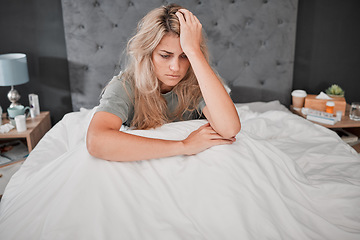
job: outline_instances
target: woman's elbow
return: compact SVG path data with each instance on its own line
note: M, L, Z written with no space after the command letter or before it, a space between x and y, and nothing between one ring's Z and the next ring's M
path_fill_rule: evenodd
M233 137L234 137L240 132L241 128L241 124L239 122L239 124L232 128L232 130L229 135Z
M96 148L91 140L89 139L90 137L88 136L86 140L86 146L87 150L90 155L95 156L96 154Z
M240 131L241 129L241 124L240 122L237 124L233 124L233 126L227 126L220 134L223 138L228 139L235 137Z
M89 133L88 132L86 139L86 144L87 150L90 155L94 157L101 158L99 150L102 149L97 145L98 141L96 141L96 137L93 134Z

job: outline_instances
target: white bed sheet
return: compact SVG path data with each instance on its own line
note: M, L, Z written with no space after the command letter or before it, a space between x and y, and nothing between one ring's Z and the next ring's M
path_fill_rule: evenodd
M334 133L325 128L307 121L287 111L285 107L276 101L267 103L238 104L237 108L242 122L242 130L237 136L237 140L233 145L217 146L193 156L179 156L135 162L110 162L94 158L88 154L85 144L86 129L95 110L86 110L68 114L46 134L7 186L0 207L0 239L52 239L107 239L262 239L360 239L360 159L357 153ZM155 130L125 130L132 134L167 139L183 139L191 132L204 124L206 120L193 120L167 124Z

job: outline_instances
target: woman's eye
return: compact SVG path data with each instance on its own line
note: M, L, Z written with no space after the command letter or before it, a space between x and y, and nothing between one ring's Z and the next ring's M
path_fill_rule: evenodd
M170 55L166 55L160 54L161 57L166 59L170 57Z
M184 53L182 56L181 54L181 58L187 59L187 57Z

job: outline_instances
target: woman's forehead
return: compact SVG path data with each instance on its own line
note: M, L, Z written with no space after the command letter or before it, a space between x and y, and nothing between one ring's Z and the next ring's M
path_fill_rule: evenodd
M165 34L157 46L155 50L158 51L165 51L169 53L182 53L183 51L181 47L180 40L180 39L177 35L173 34Z

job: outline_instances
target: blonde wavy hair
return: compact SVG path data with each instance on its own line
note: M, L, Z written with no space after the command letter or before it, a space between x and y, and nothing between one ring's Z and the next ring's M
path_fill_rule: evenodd
M188 111L194 113L202 95L195 75L191 66L189 67L188 71L184 77L172 90L178 97L178 105L175 113L171 115L167 110L167 105L165 100L161 94L159 81L155 75L152 59L152 53L166 34L175 34L180 37L180 23L175 13L183 7L178 5L173 4L160 7L151 11L138 23L137 32L129 41L127 47L128 61L126 69L121 76L125 81L129 80L134 92L134 116L130 125L139 129L145 129L154 128L177 119L182 119L183 114ZM203 35L200 48L208 62L208 50Z

